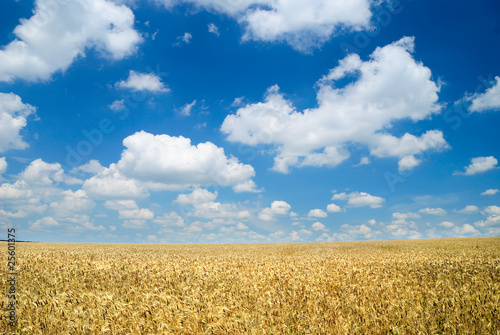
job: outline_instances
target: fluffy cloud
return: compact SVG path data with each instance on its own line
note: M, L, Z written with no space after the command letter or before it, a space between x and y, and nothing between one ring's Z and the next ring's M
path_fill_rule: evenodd
M253 146L261 144L273 145L277 147L277 155L274 160L274 170L287 174L291 166L337 166L351 155L347 148L350 143L358 143L369 147L371 155L378 157L398 157L400 161L399 168L404 170L416 166L419 161L415 156L429 150L443 150L449 147L440 131L430 130L418 136L407 133L399 138L386 132L396 120L410 120L414 122L426 119L441 111L442 105L437 102L439 88L431 79L431 70L413 59L414 40L410 37L405 37L398 41L375 50L368 61L362 61L357 54L349 55L317 83L318 90L317 95L318 107L299 112L279 91L276 85L268 89L264 102L249 104L238 109L236 114L227 116L221 127L221 131L226 134L229 141L242 143ZM356 80L342 87L342 81L354 75Z
M329 229L326 229L325 225L319 222L316 222L311 225L313 226L311 226L314 231L326 231Z
M416 213L409 212L405 213L402 213L396 212L392 214L392 217L395 219L412 219L421 218L419 217L421 216Z
M222 0L157 0L168 8L181 3L191 3L197 7L212 11L223 13L234 17L245 29L243 41L252 40L268 42L285 41L298 51L308 52L313 48L321 45L328 40L338 31L347 29L357 30L369 27L372 14L370 8L374 1L368 0L337 1L327 0L299 1L277 0L236 0L232 1Z
M138 207L135 201L133 200L107 200L104 204L105 207L109 209L120 211L120 210L131 209L137 209Z
M457 226L454 229L455 234L456 234L459 236L468 236L472 235L477 236L482 234L470 224L465 224L461 227Z
M214 23L210 23L209 25L208 23L208 30L209 32L215 34L218 38L220 35L218 28Z
M385 199L380 197L371 195L365 192L352 192L348 194L343 192L341 193L337 193L332 196L332 200L347 200L349 205L353 207L369 206L372 208L380 208L385 201Z
M171 91L161 82L161 78L154 74L139 73L132 70L130 70L128 80L117 82L116 87L124 89L130 89L136 91L148 91L157 93L161 92L165 93Z
M332 203L327 206L327 211L331 213L341 212L341 208L337 205Z
M78 57L84 57L86 49L93 48L114 59L121 59L135 52L142 39L138 32L133 29L134 21L134 14L128 7L106 0L59 1L45 0L36 0L34 14L30 19L22 19L20 24L15 28L14 33L17 38L0 50L0 81L11 81L16 78L32 81L43 80L48 80L55 71L65 71L74 61Z
M451 228L455 226L456 225L452 222L447 221L443 221L440 225L446 228Z
M85 191L81 190L78 190L74 192L70 190L67 190L62 192L63 199L59 201L55 201L50 204L50 208L55 212L55 217L65 217L70 216L83 211L88 211L94 207L94 202L90 199L88 197Z
M489 157L478 157L471 159L471 163L470 165L465 167L465 172L461 173L460 172L456 172L454 173L455 175L459 174L468 175L473 175L486 172L495 168L496 168L497 164L498 164L498 160L492 156L487 156Z
M479 211L478 207L474 205L468 205L462 209L457 211L459 213L467 214L476 213Z
M122 219L149 220L154 218L154 214L151 210L143 208L144 209L128 209L120 210L119 213L119 218Z
M36 112L36 108L28 104L24 104L19 96L12 93L4 94L6 93L0 93L0 152L4 152L11 149L24 149L28 147L28 143L24 142L20 134L20 130L26 126L28 116ZM0 61L0 70L2 66L1 59ZM1 51L0 52L0 60L1 58ZM0 74L0 80L1 78L1 72Z
M328 216L326 212L320 209L312 209L314 210L310 210L308 214L308 217L318 217L323 218Z
M177 137L165 135L154 135L141 131L124 139L123 143L126 148L122 153L120 161L116 165L117 169L127 177L147 182L160 184L157 187L184 188L194 185L206 185L233 186L246 182L255 175L254 167L237 162L237 158L232 157L228 158L224 153L224 149L218 147L211 142L201 143L197 145L192 145L190 139L181 136Z
M267 207L262 210L258 215L258 219L265 221L270 221L274 220L276 216L281 216L288 215L291 209L291 207L287 202L283 201L273 201L271 205L271 207Z
M492 205L494 206L489 206L484 209L484 211L486 214L493 215L500 215L500 207L498 206L496 206Z
M373 232L373 230L369 227L363 224L361 225L356 225L354 226L346 224L341 225L341 229L345 231L348 235L353 236L364 236L364 238L371 238L375 236L379 232Z
M428 208L428 207L419 210L419 213L424 214L431 215L442 216L447 214L446 210L445 210L441 208Z
M213 192L213 193L205 189L197 188L196 188L189 194L180 194L175 201L180 204L188 205L192 205L196 204L209 202L214 201L217 197L217 192Z
M30 163L31 164L21 173L19 178L27 182L31 185L42 185L46 186L51 185L62 182L68 184L80 184L83 182L76 178L66 175L64 171L59 163L45 163L42 159L38 159Z
M111 164L109 168L105 168L97 174L84 182L82 188L89 194L96 197L101 198L129 199L134 198L142 198L147 197L149 193L145 185L134 179L125 177L117 168L115 164Z
M487 89L484 93L480 94L475 94L467 99L472 101L468 111L475 112L482 112L488 110L500 110L500 77L496 76L495 78L496 82L492 87Z
M33 223L31 225L31 229L40 230L47 228L58 226L61 224L51 217L44 217L44 218L37 220Z
M498 193L499 191L500 193L500 190L496 189L489 189L481 193L482 196L490 195L494 195Z

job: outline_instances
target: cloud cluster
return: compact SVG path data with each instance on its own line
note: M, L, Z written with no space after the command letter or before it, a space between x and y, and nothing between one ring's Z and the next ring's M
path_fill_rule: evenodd
M278 216L285 216L290 214L291 206L291 205L284 201L273 201L271 205L271 207L267 207L262 210L258 215L258 219L265 221L273 221Z
M341 60L338 66L317 82L318 90L317 95L318 107L307 109L302 112L297 111L290 101L286 100L276 85L268 89L264 102L249 104L238 109L236 113L226 117L221 127L221 131L226 134L229 141L242 143L253 146L264 144L275 146L278 153L274 159L274 170L287 174L292 166L335 166L350 158L349 145L357 143L367 146L370 150L371 155L378 157L399 157L399 170L406 170L414 167L421 162L415 157L429 150L441 151L449 147L440 130L430 130L419 136L407 133L400 137L395 137L388 132L394 122L400 120L410 120L414 122L426 119L441 111L442 106L438 101L439 86L432 81L430 69L413 59L414 41L413 37L405 37L398 41L375 50L367 61L362 61L358 55L353 54ZM344 79L354 79L349 84L342 86Z
M300 1L277 0L155 0L168 8L183 3L189 3L200 9L226 14L236 19L245 30L243 37L244 41L252 40L266 42L285 41L295 49L304 52L310 52L312 48L320 46L340 30L356 30L368 28L372 17L371 6L380 3L372 0L360 0L342 1L322 0ZM213 27L209 26L210 32L218 32Z
M28 145L23 139L20 132L27 124L27 117L35 113L36 112L36 108L28 104L23 103L20 97L12 93L0 93L0 152L4 152L13 149L24 149L28 147ZM2 66L0 59L0 67Z
M15 28L14 33L18 37L0 50L0 81L11 81L18 78L30 81L48 80L54 72L64 71L79 57L84 57L87 49L94 48L105 56L115 59L121 59L135 52L142 39L140 35L134 28L134 13L124 5L117 5L113 1L105 0L58 1L48 0L36 0L34 14L31 18L21 20L21 24Z
M130 69L128 80L121 81L116 83L116 87L124 89L129 89L135 91L146 91L158 93L159 92L166 93L170 91L170 89L166 88L164 84L161 82L161 78L154 74L141 73L131 70ZM109 108L117 110L119 106L117 106L115 101Z

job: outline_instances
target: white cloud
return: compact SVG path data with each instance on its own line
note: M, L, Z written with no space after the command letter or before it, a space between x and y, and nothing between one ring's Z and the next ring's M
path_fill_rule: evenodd
M374 219L371 219L367 222L371 225L374 225L378 222Z
M126 219L145 220L149 220L154 218L154 214L151 210L143 208L141 209L124 209L119 211L119 218L122 219Z
M80 172L96 174L104 170L104 167L96 160L91 160L86 163L86 164L73 168L71 172L73 173Z
M335 194L332 196L332 200L348 200L348 205L355 207L369 206L372 208L377 208L381 207L385 200L384 198L376 196L371 195L365 192L359 192L355 191L357 192L352 192L348 194L344 192Z
M170 89L166 88L160 77L154 74L150 73L141 73L131 70L129 72L129 76L126 81L121 81L116 83L116 87L124 89L130 89L136 91L140 91L161 92L165 93L170 91Z
M0 180L2 179L1 175L5 173L7 169L8 165L5 157L0 157Z
M455 224L451 222L447 221L443 221L440 225L446 228L451 228L455 226Z
M473 224L477 227L478 227L482 228L496 226L500 226L500 215L496 214L492 214L494 215L490 215L484 220L478 221Z
M456 172L453 174L473 175L485 172L496 168L497 163L498 165L498 160L492 156L487 156L489 157L479 157L473 158L471 159L471 163L470 165L465 167L465 172L461 173L462 172Z
M326 212L320 209L312 209L314 210L310 210L308 214L308 217L317 217L324 218L328 216Z
M498 189L489 189L481 193L482 196L490 195L494 195L498 193L499 191L500 193L500 190Z
M63 199L59 201L55 201L50 204L50 208L54 211L56 217L65 217L73 215L77 213L91 210L95 205L91 198L90 200L84 190L78 190L74 192L70 190L66 190L61 193Z
M15 212L9 212L2 209L0 209L0 216L12 218L23 218L27 216L28 214L28 213L21 210L18 211L14 213Z
M337 205L333 203L328 205L327 206L327 211L331 213L341 212L341 208Z
M109 209L120 211L120 210L131 209L137 209L138 207L137 203L133 200L107 200L104 204L105 207Z
M326 229L325 225L319 222L316 222L311 225L313 226L311 226L314 231L326 231L329 229Z
M416 158L412 155L408 155L401 158L398 163L398 169L399 171L403 171L410 170L417 166L421 163L421 160L420 160Z
M261 220L266 221L271 221L275 219L275 216L281 216L288 215L291 209L291 207L287 202L283 201L273 201L270 207L265 208L258 214L258 218Z
M30 163L30 164L25 170L20 173L20 179L25 181L31 185L51 185L62 182L68 184L80 184L83 182L76 178L66 175L64 171L59 163L52 163L52 164L44 162L42 159L36 159Z
M180 114L184 116L188 116L191 115L191 111L192 109L195 105L197 101L196 99L192 101L192 102L185 105L181 108L180 113Z
M398 41L375 50L368 61L362 61L358 55L353 54L340 61L339 65L318 81L317 101L319 107L307 109L302 112L297 111L290 101L286 100L276 85L268 89L264 102L249 104L238 109L236 113L226 117L221 127L221 131L226 134L229 141L242 143L253 146L263 144L272 145L277 148L273 170L287 174L292 166L337 166L350 156L347 145L353 143L359 143L368 147L372 156L381 157L399 157L400 167L404 169L415 166L418 160L414 156L429 150L443 150L449 147L440 130L429 130L418 137L408 133L399 138L387 133L393 122L399 120L410 120L414 122L426 119L441 111L442 105L437 102L440 88L431 79L431 71L421 63L414 60L411 54L414 48L414 40L410 37L405 37ZM342 87L338 82L353 75L358 79Z
M126 107L124 101L124 99L120 99L122 100L116 100L111 104L109 106L110 109L114 111L120 111L125 109Z
M419 213L423 214L441 216L446 215L447 213L444 209L440 208L428 208L428 207L419 210Z
M158 187L181 189L196 185L207 185L234 186L247 181L256 174L253 167L238 162L237 158L225 156L224 150L209 142L192 145L190 139L181 136L177 137L165 135L155 135L142 131L123 139L123 143L126 148L122 153L120 161L116 165L117 169L125 176L150 183L149 186L156 182Z
M5 94L0 92L0 152L4 152L11 149L24 149L29 146L22 138L19 131L27 125L27 117L30 115L35 114L36 108L28 104L24 104L19 96L12 93ZM1 70L2 65L0 59L0 68ZM1 51L0 49L0 58L1 60ZM0 74L0 80L1 78L1 72Z
M347 234L352 236L356 236L361 235L365 237L363 238L370 238L374 237L377 233L375 232L369 227L363 224L361 225L355 225L343 224L341 227L342 230L346 231Z
M419 217L421 216L416 213L409 212L405 213L402 213L396 212L392 214L392 217L395 219L412 219L421 218Z
M461 227L457 226L454 229L455 234L456 234L459 236L468 236L473 235L477 236L482 234L470 224L465 224Z
M459 213L467 214L476 213L479 211L478 207L474 205L468 205L462 209L457 211Z
M186 224L183 217L181 217L178 213L174 212L170 212L163 215L164 216L156 217L153 222L160 224L164 226L168 226L181 227L181 228L186 227Z
M208 30L209 32L215 34L218 38L220 35L218 28L214 23L210 23L209 25L208 23Z
M252 180L251 179L237 184L233 187L234 192L237 193L249 192L250 193L259 193L263 191L258 189L256 183Z
M18 37L0 50L0 81L11 81L18 78L30 81L48 80L54 72L64 71L79 57L84 57L87 49L93 48L114 59L121 59L135 52L142 39L138 32L134 30L134 15L130 8L123 5L119 6L112 1L104 0L65 1L37 0L35 4L34 15L28 19L21 19L21 23L15 28L14 33Z
M192 36L189 32L186 32L182 35L177 37L177 42L172 45L176 46L180 46L182 43L189 44L191 40Z
M31 229L40 230L51 227L59 226L61 224L51 217L44 217L44 218L37 220L33 223L31 225Z
M494 206L489 206L484 209L484 211L486 214L493 215L500 215L500 207L498 206L492 205Z
M33 193L29 186L24 180L19 180L14 183L10 184L11 183L3 183L0 187L0 200L6 201L13 200L27 199L32 197Z
M146 187L138 181L134 179L125 177L117 168L115 164L111 164L110 167L103 170L96 175L85 181L82 187L89 195L101 198L130 199L133 198L142 198L147 197L149 193Z
M202 203L212 202L216 199L218 195L216 191L212 193L206 189L196 188L189 194L179 194L175 202L185 205L192 205Z
M496 110L496 111L500 110L500 76L495 77L496 82L492 87L487 89L484 93L480 94L476 94L466 99L472 101L468 111L475 112L482 112L488 110Z

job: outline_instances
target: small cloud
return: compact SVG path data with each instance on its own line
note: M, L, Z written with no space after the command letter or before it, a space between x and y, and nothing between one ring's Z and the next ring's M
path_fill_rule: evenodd
M473 205L468 205L462 209L457 211L459 213L468 214L477 213L479 210L477 206Z
M241 97L239 97L235 98L231 105L231 107L238 107L242 106L244 98L246 97L243 96Z
M311 225L313 226L311 226L314 231L326 231L329 229L326 229L325 225L319 222L316 222Z
M127 80L116 83L116 87L123 89L130 89L134 91L140 91L161 92L166 93L170 91L170 89L166 88L164 84L161 82L161 78L154 74L150 74L135 72L137 71L130 70Z
M123 99L121 100L116 100L111 104L109 106L110 109L114 111L121 111L125 109L126 107Z
M370 164L370 159L367 157L363 157L359 160L361 161L357 164L353 166L355 167L362 166L362 165L366 165Z
M208 25L208 30L209 32L214 34L218 37L220 36L220 32L219 34L218 28L215 24L211 23L209 24Z
M465 99L471 101L469 109L470 112L481 112L489 110L496 110L496 111L500 110L500 77L496 76L495 78L496 82L493 86L489 88L483 93L479 94L475 94L469 97Z
M423 214L441 216L446 215L447 213L444 209L440 208L424 208L419 210L419 213Z
M327 217L327 213L320 209L312 209L314 210L310 210L308 214L308 217L318 217L322 218Z
M468 175L468 176L486 172L495 168L498 163L498 160L492 156L486 157L478 157L471 159L471 164L465 167L465 172L454 172L454 175Z
M177 42L173 44L175 45L173 46L179 46L183 43L185 44L189 44L190 43L193 36L188 32L185 32L182 36L178 36L177 38Z
M183 116L187 116L191 115L192 108L196 105L197 100L195 99L190 103L186 104L181 108L180 113Z
M440 225L446 228L451 228L455 226L455 224L451 222L447 221L443 221Z
M331 200L348 200L348 204L352 207L356 207L369 206L372 208L377 208L382 207L382 205L385 201L385 199L381 197L371 195L365 192L352 192L348 194L341 192L343 193L334 194Z
M482 196L490 195L494 195L498 193L499 191L500 193L500 190L496 189L489 189L481 193Z
M459 237L460 236L481 235L481 233L471 225L469 224L465 224L461 227L456 226L454 229L455 235L456 233Z
M331 213L341 212L341 208L337 205L333 203L332 203L327 206L327 211Z

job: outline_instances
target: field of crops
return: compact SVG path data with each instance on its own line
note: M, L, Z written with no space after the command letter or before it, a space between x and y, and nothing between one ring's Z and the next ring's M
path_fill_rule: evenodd
M74 244L17 243L16 256L19 263L16 287L18 324L14 329L3 319L0 323L0 334L500 334L500 238L298 244L192 245ZM0 281L3 291L0 302L2 313L7 307L6 256ZM0 249L7 255L7 243L1 242Z

